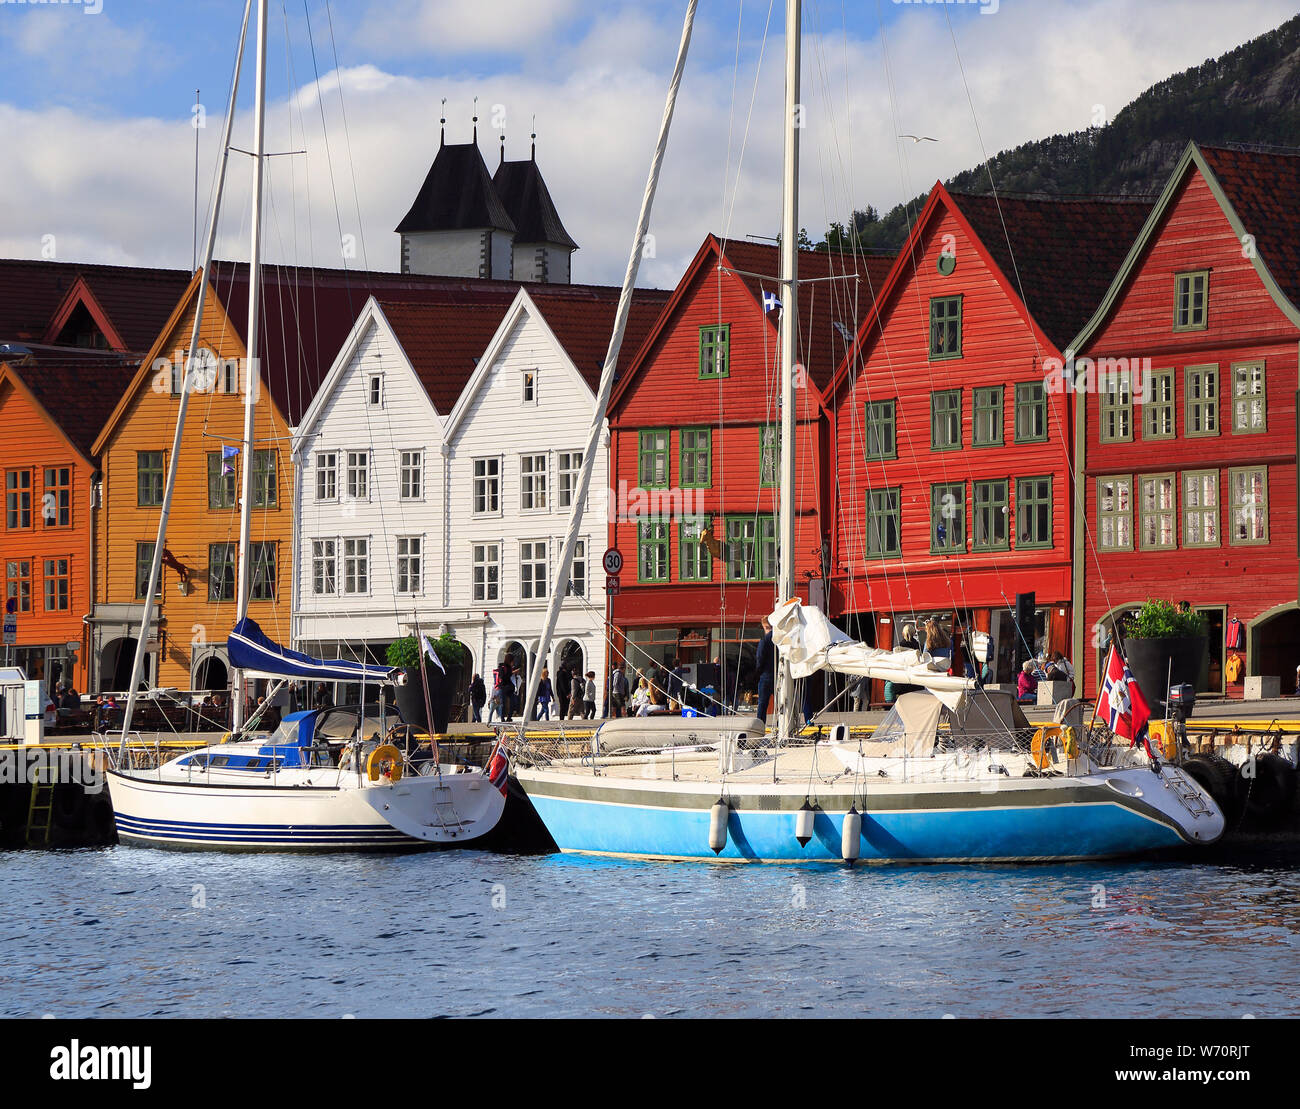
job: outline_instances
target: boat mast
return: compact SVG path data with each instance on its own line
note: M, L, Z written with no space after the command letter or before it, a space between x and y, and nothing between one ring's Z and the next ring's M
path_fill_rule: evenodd
M780 322L781 379L781 427L779 480L778 484L779 516L777 534L777 599L779 604L796 596L795 553L795 463L796 421L795 366L798 329L798 196L799 132L802 125L800 92L801 0L786 0L786 116L781 243L781 272L782 308ZM784 657L777 675L776 692L777 737L794 735L795 724L794 686Z
M250 522L254 469L254 441L255 405L260 392L259 336L261 308L260 272L262 196L264 172L264 142L267 9L266 0L258 0L258 31L255 88L252 206L248 314L246 337L247 356L244 389L244 426L243 430L240 528L238 563L236 626L246 618L251 590L252 568L249 561L250 543ZM239 733L245 718L245 684L243 672L236 669L234 677L234 696L232 731Z
M246 0L231 88L231 93L223 128L220 159L201 270L202 277L197 289L195 313L185 367L168 470L140 632L137 640L120 741L125 744L130 728L147 650L151 619L159 584L172 498L178 473L183 432L191 389L190 371L194 364L200 337L217 227L230 150L230 141L252 0Z

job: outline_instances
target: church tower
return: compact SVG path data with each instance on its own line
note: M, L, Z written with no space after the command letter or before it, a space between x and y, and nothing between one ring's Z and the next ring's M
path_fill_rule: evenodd
M513 246L514 276L516 280L563 284L571 284L571 255L578 247L563 225L536 162L536 134L533 134L530 159L506 162L503 135L500 162L492 181L500 199L516 228Z

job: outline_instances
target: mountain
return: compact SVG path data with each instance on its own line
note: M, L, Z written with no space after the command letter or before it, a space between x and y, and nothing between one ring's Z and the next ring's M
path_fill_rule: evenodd
M1158 193L1189 140L1218 145L1233 144L1300 149L1300 15L1280 26L1221 56L1166 79L1146 90L1104 126L1034 141L995 155L988 165L965 170L944 183L951 191L991 193L990 174L998 192L1038 195L1102 194L1149 195ZM909 225L925 200L924 194L907 205L899 205L882 216L871 207L854 212L850 225L832 224L821 247L848 246L855 237L860 247L900 247Z

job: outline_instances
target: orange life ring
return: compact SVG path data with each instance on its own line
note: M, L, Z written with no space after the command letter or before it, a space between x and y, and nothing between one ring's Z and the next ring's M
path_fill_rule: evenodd
M382 744L374 749L370 754L367 760L367 774L370 782L376 782L386 774L392 782L397 782L402 777L402 759L400 751L393 744Z

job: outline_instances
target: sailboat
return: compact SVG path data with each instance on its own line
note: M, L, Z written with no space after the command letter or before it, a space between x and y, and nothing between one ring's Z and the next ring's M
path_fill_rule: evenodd
M385 705L382 691L395 675L386 668L347 660L321 660L276 645L248 616L252 568L250 542L253 466L245 463L242 476L236 622L226 642L235 675L232 732L224 741L145 770L131 766L128 741L146 653L152 605L146 603L115 765L108 771L108 786L120 840L129 844L192 849L251 850L341 850L460 846L488 834L499 821L505 806L504 754L498 754L498 772L442 761L436 738L419 736ZM196 359L252 2L246 0L199 290L146 598L157 597L170 508L176 483L187 404L202 364ZM261 226L263 188L267 2L258 0L251 243L242 459L253 458L259 353ZM245 683L251 680L361 683L362 705L289 713L271 734L257 732L258 714L246 721ZM382 690L378 709L364 702L367 683Z
M515 775L561 852L645 859L783 863L876 862L1017 862L1106 858L1216 840L1225 818L1209 795L1180 768L1135 750L1091 741L1076 701L1073 716L1035 730L1010 694L984 689L923 650L880 650L855 642L796 597L794 560L795 410L794 372L798 291L798 193L801 0L787 0L784 192L781 244L781 402L777 589L784 599L769 617L779 658L774 735L756 719L721 717L669 721L634 718L606 722L581 753L546 751L521 741L513 757ZM916 691L903 694L869 739L854 740L842 724L824 741L804 742L796 736L794 682L822 670L907 684ZM562 596L584 497L579 496L552 597ZM660 139L660 157L690 33L692 2ZM592 436L605 416L608 389L602 387ZM544 658L554 621L550 612L538 654Z

